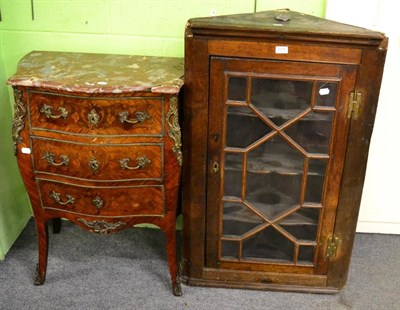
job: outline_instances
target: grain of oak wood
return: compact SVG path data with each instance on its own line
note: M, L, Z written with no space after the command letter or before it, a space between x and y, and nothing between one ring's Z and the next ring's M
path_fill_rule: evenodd
M295 12L289 12L290 20L281 22L275 18L277 12L269 11L208 18L195 18L188 21L185 39L185 99L183 109L184 154L183 179L183 269L185 281L193 285L335 293L345 284L350 260L368 152L368 142L371 134L388 41L384 34ZM251 150L257 150L265 145L274 146L274 140L283 141L284 145L290 145L289 153L298 152L303 159L300 172L289 168L291 175L301 175L298 198L294 199L290 193L291 183L284 169L259 170L260 175L280 175L272 185L264 185L266 197L274 197L279 193L279 199L296 202L272 216L262 212L269 206L255 205L251 187L257 186L257 170L252 165L262 166L264 158L258 163L252 158ZM281 85L289 85L299 93L293 85L310 85L306 108L295 113L281 111L280 116L289 115L285 121L277 120L276 107L262 106L255 95L260 80L281 81ZM331 123L326 146L319 144L324 133L319 129L310 142L299 139L298 132L312 129L311 115L327 120L330 114ZM311 212L319 209L318 217L313 223L317 227L312 238L293 229L296 212ZM323 186L307 181L310 169L317 159L327 160ZM339 85L332 92L336 94L334 102L326 105L318 98L323 85ZM352 92L362 98L357 116L349 104L356 100ZM289 155L283 153L274 160L283 165L291 164L295 157L285 162ZM320 203L307 202L310 192L319 190ZM282 244L288 244L287 249L293 247L292 258L286 258L281 254ZM286 180L286 190L269 193L267 188L281 186L282 180ZM308 258L300 250L305 246L315 249ZM223 193L236 185L240 187L236 195ZM229 156L236 158L240 168L230 166ZM233 141L239 145L252 138L250 146L229 145ZM275 96L271 90L264 98L264 103ZM250 240L257 240L253 247L253 254L249 255ZM310 218L303 223L298 216L298 226L310 224ZM254 225L241 231L236 227ZM250 256L263 252L267 257ZM253 133L263 127L264 134ZM281 105L290 105L290 100L286 99ZM338 244L332 244L333 237L337 237ZM228 226L231 219L237 220L232 226ZM283 91L288 99L292 93ZM276 249L268 252L268 246Z

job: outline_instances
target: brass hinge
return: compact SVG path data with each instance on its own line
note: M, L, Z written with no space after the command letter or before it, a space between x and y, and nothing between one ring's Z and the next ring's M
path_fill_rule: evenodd
M337 237L336 236L332 236L328 238L327 243L326 253L326 257L330 259L334 259L336 256L337 251L339 244L341 240Z
M358 91L354 91L356 92L351 92L349 98L347 114L347 118L349 118L350 120L351 116L354 120L358 119L361 101L362 99L362 93Z

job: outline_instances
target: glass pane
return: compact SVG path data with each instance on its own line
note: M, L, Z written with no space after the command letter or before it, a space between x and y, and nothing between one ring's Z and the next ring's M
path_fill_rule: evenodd
M308 108L310 106L313 82L301 81L278 80L272 79L260 79L256 78L252 80L251 91L251 103L266 116L272 120L276 125L280 126L300 113Z
M239 101L246 101L247 80L247 78L237 77L229 77L228 86L228 100Z
M323 189L325 178L325 173L327 162L327 160L321 159L310 159L309 162L306 190L305 193L305 199L304 197L305 202L315 203L322 204L322 199Z
M221 253L223 257L231 257L238 258L239 248L239 243L235 241L230 241L222 240L222 245Z
M300 199L302 174L291 175L287 175L276 173L263 174L255 173L247 173L246 201L271 220L277 217L284 212L291 209L300 203Z
M244 205L238 202L224 202L223 213L223 235L225 236L230 235L239 236L253 229L259 225L263 223L263 221L260 217L250 210Z
M279 222L280 225L317 225L318 223L319 218L320 210L319 208L302 208L297 211L287 216L281 220Z
M337 83L331 82L318 82L317 87L316 106L323 106L334 107L336 103L336 101Z
M273 227L269 227L252 237L244 241L243 244L242 255L244 259L273 259L289 261L293 261L294 255L294 244L273 228Z
M309 153L317 153L328 154L333 116L333 112L326 112L322 113L318 112L311 112L284 130L290 137Z
M291 147L288 143L278 136L275 136L248 153L246 187L246 200L269 219L274 219L282 213L292 208L300 203L301 188L304 163L304 156L298 151Z
M251 172L267 173L272 172L278 172L288 174L303 174L304 164L304 157L300 152L289 145L288 143L278 136L274 136L273 138L260 145L248 153L247 164L247 170Z
M242 154L232 153L226 153L225 157L224 180L224 198L229 196L239 198L241 197L242 181L242 158L243 158Z
M329 154L329 150L334 111L320 110L317 106L334 107L336 101L337 83L333 82L294 81L262 78L254 78L250 81L245 78L229 77L228 99L243 102L227 103L227 113L225 137L226 147L241 148L243 153L234 153L225 148L225 157L223 194L222 237L234 236L242 241L221 240L221 252L223 257L238 258L240 241L242 244L242 258L250 260L279 260L293 263L296 243L299 248L297 261L312 264L316 246L307 244L316 241L317 237L327 162L327 159L308 159L307 182L303 183L304 164L307 154ZM303 186L305 202L317 204L317 208L301 207ZM266 124L265 118L269 118L275 125L282 126L281 133L275 131L275 126ZM280 226L260 226L280 218L274 225ZM317 86L317 92L313 98L313 86ZM316 109L311 108L311 101L315 100ZM292 120L305 112L308 112L296 121ZM251 100L250 106L245 101L249 96ZM254 229L264 228L253 235ZM244 180L242 174L242 168L246 169ZM286 138L281 134L287 134L292 140ZM247 94L249 82L251 93ZM268 136L268 141L259 141ZM283 127L290 121L288 128ZM246 158L246 166L242 167Z
M317 225L286 225L282 227L298 240L303 240L314 241L316 240L317 230Z
M294 213L287 216L278 222L279 225L294 237L298 240L308 240L315 241L316 239L319 217L320 209L316 208L302 208Z
M314 252L314 247L312 246L301 246L299 247L298 260L300 262L313 262Z
M226 140L226 146L229 147L245 148L261 138L271 131L271 128L262 121L251 109L246 106L228 106L227 117Z

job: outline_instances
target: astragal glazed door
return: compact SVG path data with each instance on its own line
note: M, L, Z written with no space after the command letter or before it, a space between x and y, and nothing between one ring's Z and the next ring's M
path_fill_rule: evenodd
M207 226L206 267L313 274L326 274L329 263L326 253L326 244L333 233L348 132L350 122L347 116L347 104L356 80L357 67L348 65L211 57L208 146L207 211Z

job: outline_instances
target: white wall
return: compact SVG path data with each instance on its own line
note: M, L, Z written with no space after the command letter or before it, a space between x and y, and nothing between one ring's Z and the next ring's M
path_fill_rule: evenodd
M394 0L327 0L326 18L383 32L389 37L389 45L375 123L374 129L371 141L367 170L357 228L357 232L400 234L400 98L398 94L400 86L400 19Z

